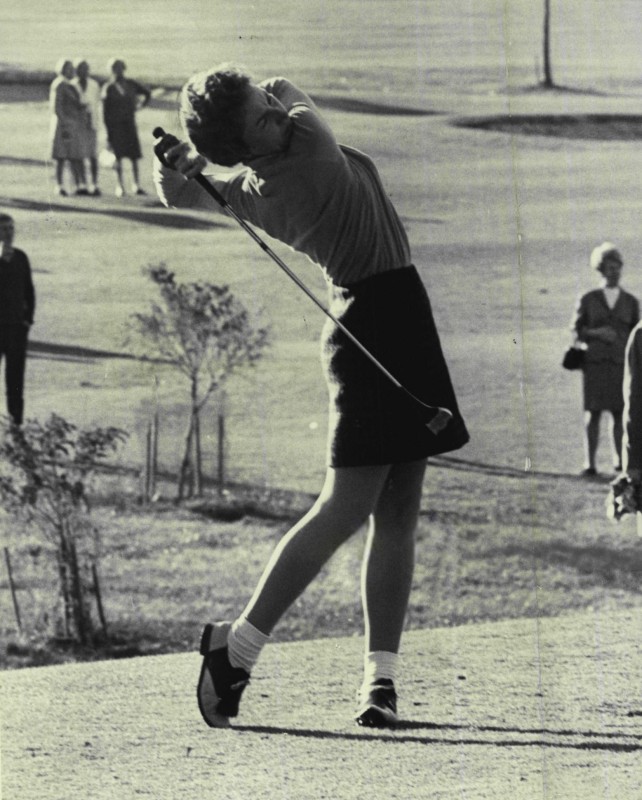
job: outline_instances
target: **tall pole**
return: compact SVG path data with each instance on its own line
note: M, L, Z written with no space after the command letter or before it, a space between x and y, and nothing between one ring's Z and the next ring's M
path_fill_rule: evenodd
M543 85L548 88L553 87L554 83L553 81L550 54L550 0L544 0L544 19L543 42L544 76Z

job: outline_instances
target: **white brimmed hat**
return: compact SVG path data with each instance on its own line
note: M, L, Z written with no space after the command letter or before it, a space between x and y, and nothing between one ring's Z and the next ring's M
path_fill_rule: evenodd
M605 242L594 248L590 257L590 265L592 269L599 270L601 267L604 260L607 256L617 260L623 265L623 259L619 250L612 242Z

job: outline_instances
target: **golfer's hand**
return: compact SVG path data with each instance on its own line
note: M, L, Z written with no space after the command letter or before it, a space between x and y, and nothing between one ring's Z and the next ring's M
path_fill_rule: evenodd
M187 142L181 142L169 148L165 153L165 157L175 170L182 174L187 178L194 178L204 170L207 165L207 160L202 156Z

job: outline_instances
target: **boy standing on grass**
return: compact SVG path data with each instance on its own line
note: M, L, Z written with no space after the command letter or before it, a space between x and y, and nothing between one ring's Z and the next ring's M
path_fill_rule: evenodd
M458 407L425 289L412 262L406 233L369 156L340 144L310 98L288 81L278 77L257 84L240 68L227 64L194 76L182 90L181 119L189 141L168 148L166 158L172 169L157 163L155 179L160 197L167 206L219 209L213 200L191 179L202 172L242 218L307 256L322 268L329 286L331 311L405 387L427 404L448 408L454 417L438 435L430 433L394 387L329 319L322 335L322 360L330 395L327 474L321 493L311 510L281 539L243 613L233 622L206 624L201 641L202 665L197 685L198 706L208 726L226 725L238 712L240 698L260 653L275 625L340 546L367 521L369 526L361 583L366 629L366 648L357 723L367 726L389 726L397 723L396 694L399 649L414 569L415 534L427 456L461 448L469 438ZM212 164L245 168L224 180L211 176Z
M28 333L33 322L35 307L35 294L29 261L24 252L13 247L15 228L13 218L7 214L0 213L0 362L5 357L5 379L7 410L13 422L21 426L23 419L24 402L23 393Z

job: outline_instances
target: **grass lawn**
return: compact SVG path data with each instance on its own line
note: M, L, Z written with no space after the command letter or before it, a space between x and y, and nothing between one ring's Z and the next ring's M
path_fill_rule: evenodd
M151 132L156 125L177 130L173 87L218 56L247 63L259 75L285 73L316 97L339 139L372 154L408 230L415 262L427 286L472 442L452 461L437 461L429 471L420 530L420 554L409 624L418 627L612 605L639 605L640 547L630 520L615 529L604 519L605 482L581 483L575 477L582 462L580 380L559 367L576 296L597 284L587 265L590 249L605 238L617 242L625 258L624 286L642 298L639 180L639 6L630 0L614 0L606 22L596 3L569 1L553 32L556 78L574 91L535 90L540 6L524 2L478 4L462 23L461 10L448 3L371 2L344 2L339 15L325 3L294 4L284 0L269 12L245 0L210 25L213 8L187 4L203 23L196 27L184 4L140 2L125 23L116 2L91 3L82 16L66 4L26 1L0 21L8 37L2 60L15 71L48 70L63 52L83 51L98 74L117 49L125 54L132 76L155 83L154 103L139 116L146 198L115 199L113 176L102 174L102 199L57 198L48 153L46 86L0 86L0 206L16 216L17 246L25 248L33 265L39 305L31 339L57 351L34 350L27 372L27 415L42 419L55 410L76 424L117 425L131 432L119 464L140 471L150 411L157 401L161 412L160 459L163 470L176 472L186 420L187 388L171 370L127 360L69 353L68 346L123 351L129 315L144 310L153 295L141 268L164 260L180 279L228 283L254 313L263 313L273 327L273 348L257 368L229 382L226 401L228 478L272 497L276 488L304 493L283 501L285 518L256 517L256 508L229 524L162 502L153 511L136 508L136 482L111 491L112 503L100 506L105 552L101 568L110 627L126 641L141 642L142 650L192 647L203 618L237 611L275 541L319 487L324 469L326 397L319 366L317 341L324 318L232 222L223 217L163 210L151 192ZM358 567L363 538L358 535L291 612L279 636L324 635L359 630ZM35 627L44 626L47 563L37 544L2 523L0 541L14 552L22 602ZM321 298L325 291L318 269L288 249L274 247ZM216 405L203 424L206 473L216 476ZM3 620L13 618L5 576L0 579ZM611 460L604 426L599 465L606 474Z
M418 532L417 564L407 623L408 628L440 627L523 616L552 616L586 608L598 613L613 608L641 608L640 583L642 552L633 519L627 518L617 525L606 521L604 510L605 482L547 475L532 475L444 458L429 467ZM310 494L230 486L222 497L215 490L181 508L163 500L148 510L126 498L133 485L122 477L100 480L105 494L93 510L102 533L99 583L112 646L95 651L69 650L45 641L55 597L55 571L46 547L33 535L8 530L2 538L10 550L25 635L17 635L9 591L0 592L4 647L0 654L0 664L8 667L119 655L177 652L196 648L203 621L234 617L240 610L278 539L311 502ZM364 530L340 550L283 619L274 634L276 641L361 634L363 622L359 594L359 571L364 542Z

